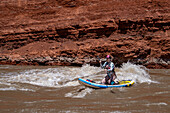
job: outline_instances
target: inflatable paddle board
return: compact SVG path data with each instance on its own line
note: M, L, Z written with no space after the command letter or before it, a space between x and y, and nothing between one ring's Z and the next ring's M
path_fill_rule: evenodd
M88 87L95 88L105 88L120 87L128 87L134 84L134 81L132 80L123 80L118 82L120 83L113 85L109 85L97 83L94 81L87 79L83 79L79 78L78 80L80 84L81 84Z

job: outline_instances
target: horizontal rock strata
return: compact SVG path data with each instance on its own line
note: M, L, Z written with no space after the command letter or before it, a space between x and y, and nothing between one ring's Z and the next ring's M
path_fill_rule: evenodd
M0 18L0 64L27 65L59 65L70 66L68 65L80 66L86 63L93 65L99 65L97 56L103 58L108 54L113 55L113 61L118 67L124 62L129 61L138 64L144 65L149 68L170 68L170 7L169 9L170 4L168 0L94 0L41 0L43 1L36 0L32 1L16 0L7 1L3 0L0 3Z

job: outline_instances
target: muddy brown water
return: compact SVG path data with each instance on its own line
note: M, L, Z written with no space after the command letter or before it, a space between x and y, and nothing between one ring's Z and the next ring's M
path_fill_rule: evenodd
M116 71L119 79L132 79L136 82L133 86L129 87L118 88L100 89L94 89L88 88L83 86L78 83L77 78L89 78L94 80L99 81L104 77L105 73L99 67L95 67L87 65L85 65L82 67L64 67L52 66L54 67L46 66L16 66L0 65L0 112L15 112L19 113L26 112L57 112L66 113L71 112L80 113L87 112L91 113L106 112L120 113L139 112L149 112L153 113L157 112L162 113L168 113L170 109L170 69L154 69L148 70L142 66L135 65L130 63L125 63L121 68L117 68Z

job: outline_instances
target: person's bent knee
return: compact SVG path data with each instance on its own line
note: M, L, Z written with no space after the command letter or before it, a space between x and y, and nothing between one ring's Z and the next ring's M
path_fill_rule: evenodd
M102 80L102 84L105 84L106 83L105 78Z

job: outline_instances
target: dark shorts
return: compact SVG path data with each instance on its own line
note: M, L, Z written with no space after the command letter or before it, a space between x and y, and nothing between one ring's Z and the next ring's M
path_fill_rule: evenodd
M110 78L113 77L114 72L110 71L112 72L107 72L107 76Z
M108 81L110 78L112 83L113 79L113 76L114 72L108 72L106 76L105 75L105 80L108 85Z

